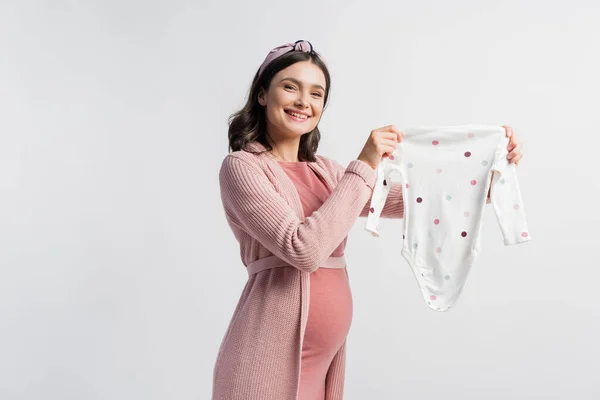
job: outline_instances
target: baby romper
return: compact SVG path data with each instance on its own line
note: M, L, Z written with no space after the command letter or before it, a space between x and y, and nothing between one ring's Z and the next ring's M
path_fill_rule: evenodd
M506 159L508 140L503 126L470 125L408 128L403 130L402 140L392 154L381 161L377 169L377 179L365 228L375 236L379 236L378 221L390 187L391 175L396 172L403 183L404 205L405 209L402 254L412 270L425 300L431 309L444 312L456 303L464 287L470 270L480 250L480 233L488 189L491 183L490 197L506 246L529 241L531 237L529 233L515 166Z

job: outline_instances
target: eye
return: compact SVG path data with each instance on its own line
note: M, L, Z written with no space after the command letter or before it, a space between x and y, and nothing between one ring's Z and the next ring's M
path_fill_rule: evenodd
M322 97L323 95L319 92L314 92L313 95L316 95L318 97Z
M295 87L289 84L286 84L285 87L286 89L290 88L291 89L295 89Z

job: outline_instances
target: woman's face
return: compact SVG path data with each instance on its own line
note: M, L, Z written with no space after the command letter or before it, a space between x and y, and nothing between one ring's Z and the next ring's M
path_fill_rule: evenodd
M270 136L276 138L290 138L299 137L306 133L311 132L317 125L323 112L326 83L325 75L318 66L309 61L302 61L291 65L277 73L273 78L268 91L261 91L258 97L259 103L264 106L267 120L267 128Z

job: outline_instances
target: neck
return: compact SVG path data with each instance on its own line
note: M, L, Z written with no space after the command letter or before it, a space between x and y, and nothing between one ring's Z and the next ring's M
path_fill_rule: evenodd
M285 140L274 141L269 138L267 138L272 147L271 153L279 160L287 162L298 162L299 139Z

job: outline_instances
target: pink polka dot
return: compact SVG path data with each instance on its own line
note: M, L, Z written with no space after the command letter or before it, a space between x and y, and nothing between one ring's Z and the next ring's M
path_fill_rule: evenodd
M467 235L467 232L463 231L462 233L461 231L461 236L464 237L468 236Z
M440 168L436 169L436 173L440 174L442 171L442 169L438 169Z
M422 201L422 198L420 197L419 197L415 200L419 203L423 202Z
M439 224L440 220L439 222L439 219L435 219L434 221L434 225L435 223L436 225Z
M521 235L523 237L528 237L528 233L526 232L522 232Z
M374 212L374 208L372 206L370 209L371 214L372 213Z
M392 155L390 155L389 158L390 160L394 160L394 156Z
M437 140L433 140L432 143L432 145L437 146L439 143L439 141Z
M441 251L441 248L439 247L438 247L434 250L438 253L442 252Z
M404 185L407 187L405 188L409 188L409 184Z
M431 295L430 298L432 301L436 300L436 296L435 295Z
M514 204L514 206L513 206L515 210L519 209L520 208L519 204Z
M472 138L476 135L474 133L468 133L468 138Z
M468 151L464 153L465 158L466 157L470 157L471 156L471 152Z
M475 186L477 182L476 181L476 180L472 180L471 179L470 184L474 186L474 184Z
M466 217L470 216L470 212L466 211L465 213L464 211L464 216Z

